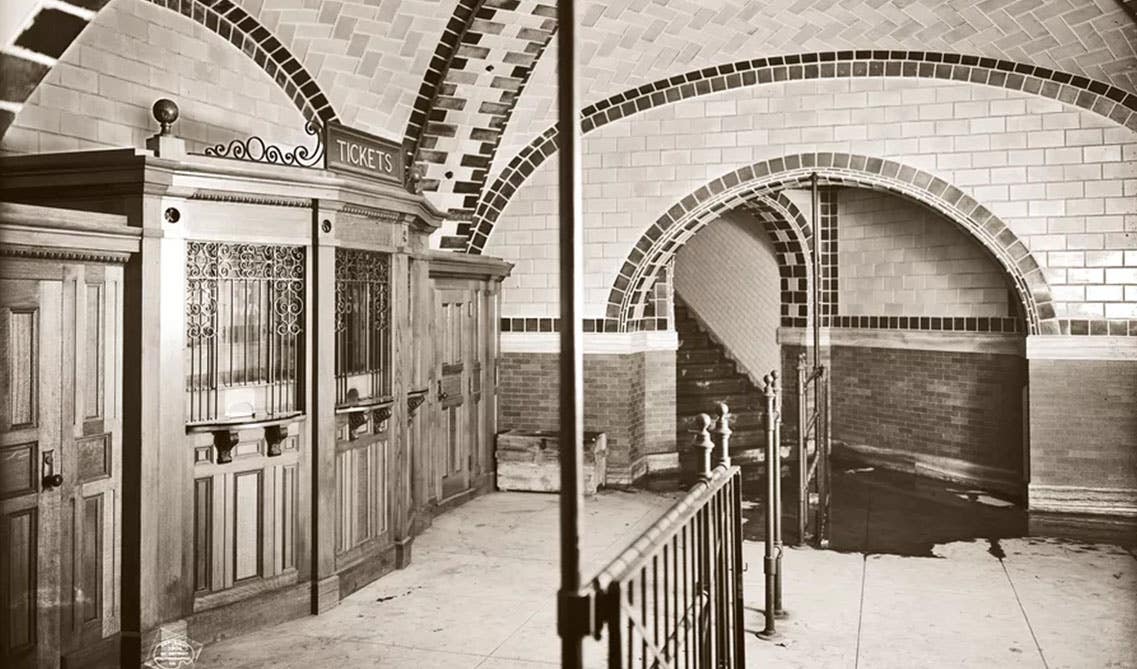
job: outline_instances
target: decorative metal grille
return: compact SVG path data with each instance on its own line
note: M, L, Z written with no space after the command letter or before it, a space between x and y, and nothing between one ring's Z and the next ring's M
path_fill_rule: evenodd
M336 271L335 314L337 405L349 405L364 399L385 397L391 393L391 345L390 254L340 248L336 249Z
M305 252L303 247L192 241L187 243L186 278L187 400L190 423L206 422L236 413L267 417L297 411L304 324ZM221 406L226 390L248 388L235 409L228 400Z
M268 143L258 136L251 136L245 140L235 139L227 143L220 143L206 148L203 154L208 156L301 167L319 167L325 152L323 128L319 124L309 121L304 128L307 135L316 136L317 142L314 147L298 146L288 151L276 145Z

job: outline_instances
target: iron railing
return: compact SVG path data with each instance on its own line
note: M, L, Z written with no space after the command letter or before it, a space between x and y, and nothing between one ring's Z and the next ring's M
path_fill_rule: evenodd
M799 355L797 370L798 424L797 458L798 462L798 498L797 503L798 541L803 543L809 538L821 548L828 547L830 535L830 414L829 383L826 366L817 364L811 371L806 364L806 354ZM807 534L812 524L812 535Z
M713 444L710 435L711 418L701 413L695 445L704 449L703 477L655 523L601 571L585 588L595 603L595 634L607 629L608 667L615 669L729 668L745 666L741 495L741 469L728 463L729 415L722 406L717 434L722 438L721 460L713 470L710 466Z

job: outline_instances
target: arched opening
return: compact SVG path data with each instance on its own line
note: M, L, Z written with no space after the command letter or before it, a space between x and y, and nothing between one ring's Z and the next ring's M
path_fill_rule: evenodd
M655 238L635 248L640 259L613 289L610 314L631 330L657 303L663 277L675 291L675 325L680 341L676 367L677 442L682 454L689 418L724 400L731 406L738 428L732 436L732 455L756 461L763 443L760 378L775 367L782 375L784 438L796 434L794 380L798 355L809 350L808 327L816 315L824 332L820 356L832 375L832 436L840 459L857 465L848 469L847 512L862 513L869 478L902 473L936 485L901 483L913 521L899 551L920 551L942 540L987 534L1007 536L1026 522L1009 501L1024 501L1029 471L1025 418L1027 368L1024 355L1026 334L1044 329L1040 314L1050 313L1046 285L1021 243L982 206L915 172L901 185L866 169L870 159L845 156L842 174L817 170L823 184L817 228L820 244L820 303L806 308L794 296L812 294L811 257L810 195L800 185L813 170L792 156L793 170L754 170L751 181L704 187L672 209L654 227ZM944 513L959 504L976 507L966 523ZM891 179L909 169L897 165ZM877 169L892 169L877 159Z

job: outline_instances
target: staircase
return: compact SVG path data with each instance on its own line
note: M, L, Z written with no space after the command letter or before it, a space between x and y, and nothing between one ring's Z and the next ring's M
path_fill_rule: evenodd
M708 413L713 417L717 402L725 402L734 418L731 424L730 455L735 464L745 465L765 461L766 434L764 424L765 398L760 388L754 385L746 374L739 371L734 361L728 357L725 350L698 322L690 310L676 293L674 306L675 324L679 339L676 374L677 440L681 455L692 442L692 420L700 413ZM783 417L783 436L782 459L787 459L793 450L786 439L785 417Z

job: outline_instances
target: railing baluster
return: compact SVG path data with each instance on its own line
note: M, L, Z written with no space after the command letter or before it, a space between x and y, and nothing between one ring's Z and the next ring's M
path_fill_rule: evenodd
M641 669L646 669L647 665L647 638L646 634L647 630L647 595L646 572L646 566L641 569L640 575L641 595L641 616L640 621L643 626L641 629Z
M684 669L691 669L691 628L690 609L692 598L690 594L688 578L691 564L693 564L693 553L689 550L690 542L689 538L691 526L689 523L684 525L682 529L683 544L683 594L684 610L683 619Z
M631 617L635 610L635 583L634 578L628 580L627 594L629 611L627 625L628 634L627 635L627 665L628 669L633 669L633 649L635 645L635 631L633 622Z
M608 663L609 669L623 669L623 639L624 625L627 624L624 619L621 583L617 581L613 583L597 605L606 609L601 613L600 618L610 622L607 633L608 637Z
M655 554L652 558L652 615L653 645L657 650L660 646L659 625L660 620L659 611L659 556Z
M735 567L734 573L735 581L735 612L737 631L734 638L735 642L737 666L741 668L745 668L745 611L743 597L743 567L742 542L742 518L741 513L742 491L741 471L736 471L731 478L730 484L733 491L733 501L732 508L735 536L733 544Z

